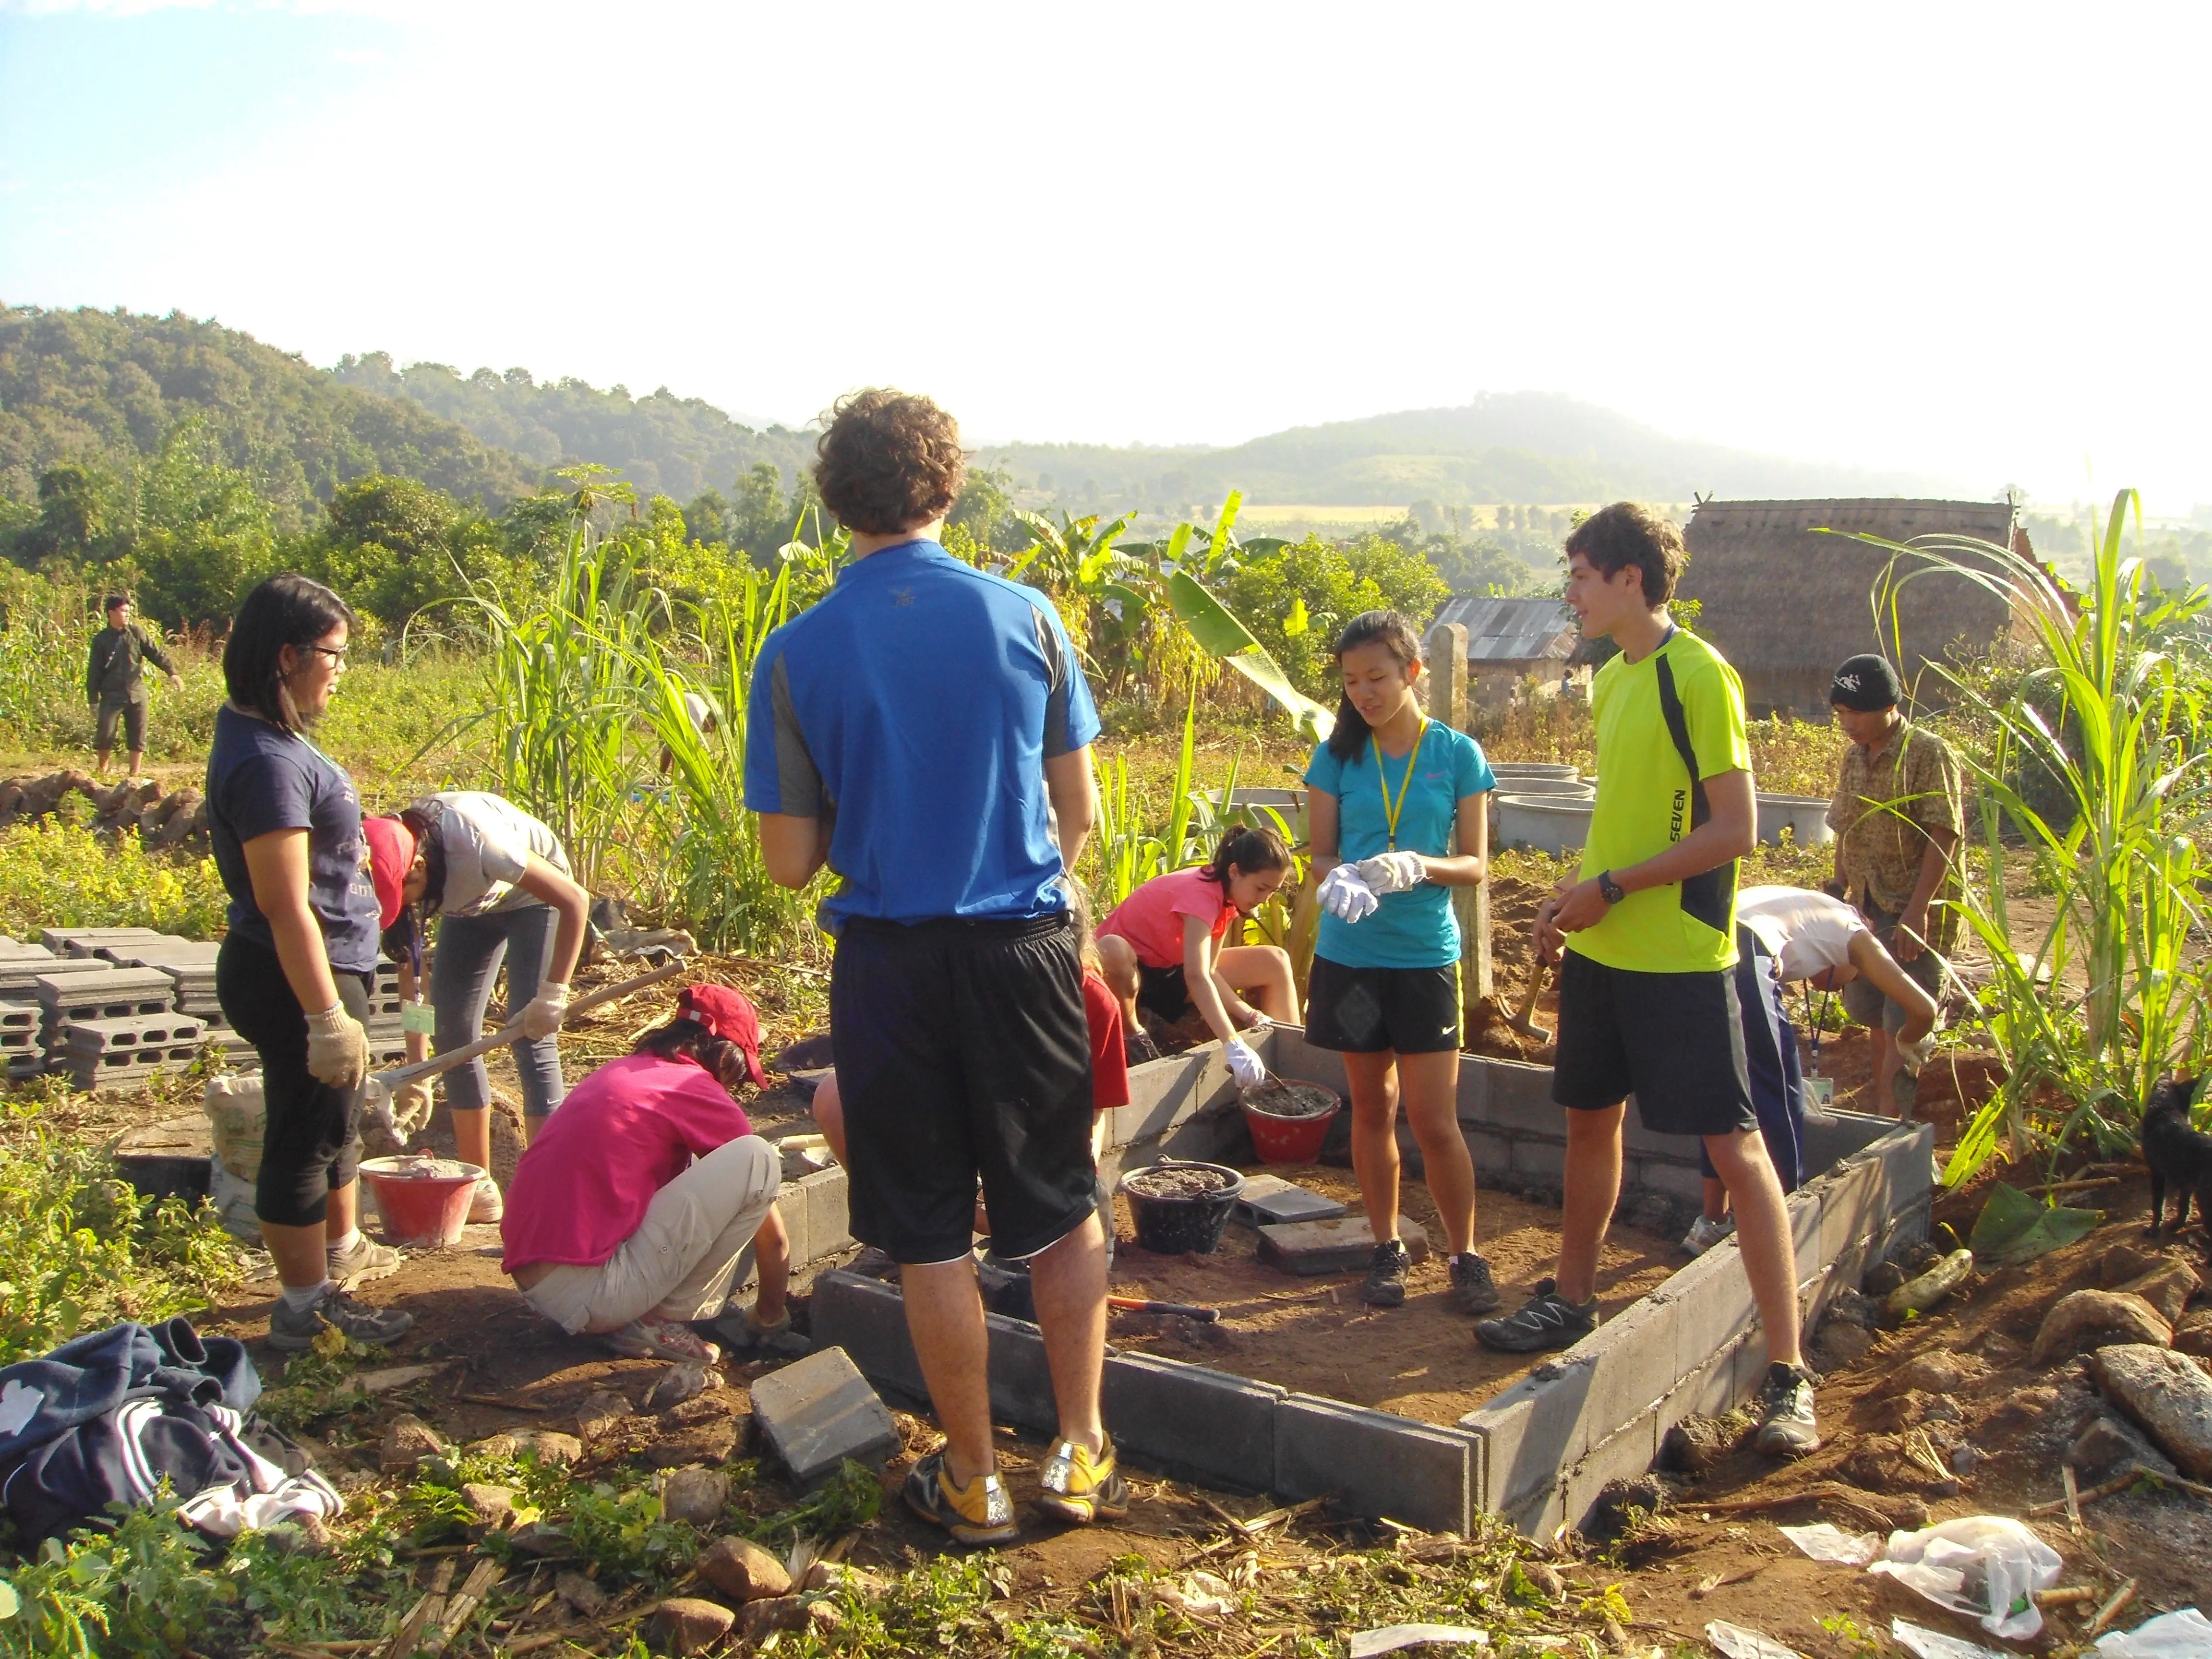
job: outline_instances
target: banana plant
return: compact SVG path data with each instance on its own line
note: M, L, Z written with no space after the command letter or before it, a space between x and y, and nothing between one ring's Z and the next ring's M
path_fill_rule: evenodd
M1187 522L1179 525L1169 541L1165 560L1174 568L1166 583L1169 599L1176 614L1203 649L1250 681L1292 716L1301 732L1316 741L1325 740L1334 728L1334 712L1297 690L1281 666L1235 616L1192 574L1186 562L1196 527ZM1241 495L1231 493L1210 540L1217 550L1228 544Z

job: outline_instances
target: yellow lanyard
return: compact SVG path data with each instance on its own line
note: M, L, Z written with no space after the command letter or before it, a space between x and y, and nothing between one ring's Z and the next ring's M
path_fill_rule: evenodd
M1383 770L1383 756L1377 739L1374 744L1379 787L1382 794L1388 837L1388 850L1395 851L1397 828L1410 787L1411 781L1429 720L1424 718L1417 735L1416 742L1409 754L1396 800L1394 805Z

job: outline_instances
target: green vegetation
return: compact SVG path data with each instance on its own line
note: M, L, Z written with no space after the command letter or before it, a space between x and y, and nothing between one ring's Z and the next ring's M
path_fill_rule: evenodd
M240 1279L236 1255L210 1209L190 1210L179 1200L145 1200L118 1177L110 1155L45 1123L45 1103L61 1084L50 1079L40 1091L20 1095L5 1103L0 1121L0 1365L44 1353L71 1336L125 1319L150 1322L206 1307L214 1292Z
M0 934L26 938L47 927L149 927L198 939L218 937L228 902L212 860L148 851L134 830L104 838L58 814L46 821L0 827ZM71 797L69 806L84 809L82 797Z

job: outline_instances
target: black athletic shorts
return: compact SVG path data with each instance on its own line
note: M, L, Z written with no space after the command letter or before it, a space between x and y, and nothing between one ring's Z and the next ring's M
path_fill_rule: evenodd
M1194 1005L1188 991L1184 966L1181 963L1166 967L1154 967L1139 961L1139 988L1135 1000L1139 1009L1154 1014L1164 1023L1171 1024L1180 1020Z
M102 696L97 708L95 747L102 754L112 749L118 720L124 728L125 750L136 753L143 750L148 705L143 695L128 700Z
M832 1044L846 1123L850 1231L905 1266L960 1259L971 1249L975 1184L980 1176L997 1254L1017 1260L1045 1249L1079 1226L1094 1207L1091 1059L1076 938L1066 915L1025 921L938 920L908 927L858 917L846 921L836 951L831 990Z
M1308 993L1306 1040L1311 1046L1339 1052L1419 1054L1458 1050L1461 1042L1462 1009L1458 963L1431 968L1352 967L1317 956L1312 964Z
M1732 970L1654 974L1610 968L1569 950L1560 968L1557 1052L1552 1097L1571 1109L1607 1109L1634 1094L1641 1121L1653 1133L1703 1137L1759 1128L1752 1101L1740 1008Z
M281 1226L312 1226L326 1220L329 1193L356 1180L361 1149L357 1122L364 1090L338 1091L316 1079L307 1068L308 1037L306 1016L274 951L232 932L224 939L216 960L218 1003L237 1032L255 1048L262 1069L265 1121L255 1206L258 1219ZM341 1003L356 1021L368 1021L371 975L332 970Z

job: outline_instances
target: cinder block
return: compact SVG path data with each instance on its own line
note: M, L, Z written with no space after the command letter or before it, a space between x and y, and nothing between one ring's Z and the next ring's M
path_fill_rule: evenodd
M11 1031L35 1032L41 1022L42 1011L35 1002L0 1001L0 1032Z
M1883 1220L1885 1173L1881 1159L1861 1152L1837 1165L1814 1184L1820 1188L1821 1202L1820 1260L1828 1264L1879 1230Z
M1366 1218L1347 1216L1337 1220L1304 1222L1259 1228L1258 1258L1267 1265L1298 1276L1311 1276L1352 1271L1365 1267L1376 1246ZM1413 1261L1425 1261L1430 1252L1428 1237L1422 1224L1401 1215L1398 1224L1398 1234Z
M1049 1435L1058 1427L1058 1413L1041 1332L1033 1322L988 1313L989 1391L994 1419Z
M785 1230L792 1271L796 1272L814 1259L808 1232L805 1196L793 1182L785 1182L780 1187L775 1203Z
M1510 1177L1520 1181L1543 1180L1557 1184L1564 1182L1565 1164L1565 1146L1563 1139L1546 1139L1532 1134L1516 1135L1512 1146Z
M1593 1367L1555 1358L1460 1419L1458 1427L1483 1442L1482 1482L1478 1492L1480 1508L1509 1513L1531 1494L1556 1488L1562 1472L1580 1455L1589 1440L1583 1412Z
M1688 1415L1720 1415L1737 1403L1737 1350L1747 1338L1740 1338L1711 1355L1695 1371L1680 1380L1658 1405L1660 1434Z
M1478 1469L1482 1444L1475 1436L1307 1395L1293 1394L1277 1402L1274 1413L1275 1492L1289 1499L1329 1496L1353 1513L1373 1519L1390 1518L1431 1531L1468 1532L1481 1478Z
M1480 1178L1494 1182L1506 1179L1511 1170L1514 1140L1504 1134L1468 1126L1468 1121L1462 1116L1462 1138L1467 1144L1474 1169Z
M1674 1315L1675 1347L1669 1378L1680 1379L1697 1375L1712 1358L1741 1338L1757 1322L1756 1303L1733 1234L1674 1273L1653 1294L1667 1296Z
M10 1056L43 1051L36 1031L9 1028L0 1028L0 1054Z
M802 1491L825 1483L848 1457L878 1473L902 1443L889 1411L842 1349L832 1346L755 1380L750 1389L755 1423Z
M50 1031L64 1022L125 1018L169 1012L174 993L173 982L165 975L152 969L116 968L103 963L89 972L35 975L33 981Z
M1802 1284L1818 1275L1824 1264L1820 1251L1823 1194L1818 1187L1802 1187L1787 1197L1786 1207L1791 1226L1797 1283Z
M1701 1173L1695 1163L1667 1158L1648 1157L1629 1162L1625 1170L1625 1186L1660 1193L1668 1197L1692 1200L1701 1200L1703 1192Z
M1564 1517L1578 1526L1585 1520L1601 1490L1613 1480L1632 1479L1646 1472L1655 1460L1660 1432L1656 1407L1639 1413L1595 1447L1568 1472L1563 1485L1562 1499Z
M1487 1075L1483 1121L1488 1127L1565 1141L1565 1110L1551 1098L1552 1068L1509 1061L1479 1061ZM1469 1062L1462 1060L1463 1073Z
M107 972L112 964L97 959L59 957L27 957L0 961L0 999L38 1003L37 980L42 976Z
M1584 1443L1569 1445L1570 1455L1577 1456L1616 1431L1618 1427L1663 1397L1685 1372L1680 1352L1678 1308L1662 1286L1601 1325L1560 1357L1565 1361L1589 1364L1592 1372L1583 1391Z
M1276 1176L1263 1174L1249 1176L1232 1213L1232 1220L1245 1225L1255 1227L1336 1219L1346 1215L1347 1206Z
M927 1400L927 1388L908 1334L901 1296L897 1287L842 1271L830 1271L816 1279L811 1297L812 1338L818 1345L840 1346L869 1379L912 1399Z
M810 1259L817 1259L843 1251L854 1243L849 1232L848 1185L846 1172L842 1167L834 1167L805 1177L796 1183L805 1196Z
M201 1023L188 1017L167 1013L134 1018L70 1021L62 1030L63 1045L76 1054L106 1055L143 1050L165 1051L180 1047L188 1050L201 1039Z
M1894 1120L1852 1111L1810 1109L1806 1112L1804 1137L1802 1146L1806 1176L1809 1178L1824 1172L1840 1161L1864 1149L1899 1127Z
M1275 1409L1287 1392L1279 1387L1145 1353L1109 1353L1103 1378L1103 1412L1117 1447L1144 1463L1177 1478L1255 1492L1273 1489L1275 1480Z
M41 929L40 942L56 954L85 957L93 955L100 945L125 942L152 943L175 937L152 928L136 927L66 927Z
M0 936L0 962L24 960L52 960L54 953L44 945L17 940L5 936Z

